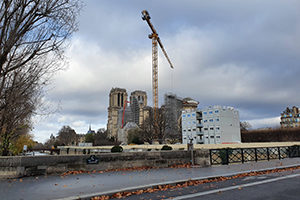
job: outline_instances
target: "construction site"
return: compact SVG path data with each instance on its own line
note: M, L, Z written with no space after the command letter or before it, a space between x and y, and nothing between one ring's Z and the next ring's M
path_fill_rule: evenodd
M191 143L200 144L241 143L239 114L238 111L231 107L217 106L209 107L202 110L198 110L198 106L199 102L189 97L183 98L179 97L174 93L168 93L164 94L164 101L159 108L158 67L158 45L170 67L170 70L176 70L173 65L168 55L156 30L150 20L151 18L147 10L142 10L142 19L147 23L150 28L151 32L148 36L152 43L152 104L150 107L147 103L148 101L147 92L140 90L131 91L130 98L125 88L112 88L109 94L108 121L107 126L108 135L115 140L123 144L137 143L162 144L166 143L173 144ZM128 140L130 134L130 138L135 138L135 141Z
M130 129L138 129L145 130L147 125L151 130L148 134L153 134L153 141L163 143L170 139L175 140L172 142L181 142L180 120L181 112L184 106L182 106L188 104L188 99L179 98L174 94L165 94L165 102L159 109L158 94L158 44L172 70L174 69L173 65L170 60L157 32L150 20L151 18L149 14L146 10L142 10L142 20L146 21L151 30L151 34L147 37L152 40L152 98L153 106L147 106L147 95L145 91L138 90L131 92L129 100L126 89L122 88L112 88L109 95L108 119L107 128L109 135L119 141L125 144L127 143L127 134ZM198 102L193 105L196 109Z
M198 102L188 97L184 98L178 97L174 94L169 93L164 95L164 103L158 110L157 118L158 122L154 122L154 108L147 105L147 93L144 91L138 90L131 92L128 102L128 95L126 89L122 88L112 88L109 95L108 120L107 129L110 136L127 145L127 136L129 130L138 128L142 130L151 126L154 134L156 124L165 127L160 127L163 135L159 138L153 138L160 143L172 142L173 143L181 143L181 114L183 110L187 110L196 109L198 105Z

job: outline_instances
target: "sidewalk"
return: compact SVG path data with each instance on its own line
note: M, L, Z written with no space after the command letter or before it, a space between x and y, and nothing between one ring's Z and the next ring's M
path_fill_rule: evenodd
M246 163L244 164L235 164L209 167L205 168L170 168L152 169L140 171L130 171L108 172L102 174L98 173L71 175L64 177L57 176L39 177L31 177L13 180L4 180L0 181L0 199L54 199L65 199L84 198L90 196L117 192L123 190L129 190L154 186L155 185L168 184L193 179L203 179L208 177L227 176L244 172L264 170L270 168L284 167L300 165L300 158L292 158L294 159L289 159L266 161Z

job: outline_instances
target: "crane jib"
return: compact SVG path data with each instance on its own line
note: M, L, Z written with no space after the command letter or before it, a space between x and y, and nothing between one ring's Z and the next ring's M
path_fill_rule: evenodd
M152 34L149 36L154 35L156 35L157 41L163 53L167 60L170 65L171 68L174 68L167 54L165 49L164 48L160 39L158 36L158 34L151 22L150 20L151 18L147 10L144 10L140 13L142 13L142 19L146 21L152 31ZM148 38L152 39L152 37L150 37Z

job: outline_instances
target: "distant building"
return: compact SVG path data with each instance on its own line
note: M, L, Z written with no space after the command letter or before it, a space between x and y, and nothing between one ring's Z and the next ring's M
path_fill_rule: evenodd
M281 114L281 121L280 123L282 128L291 128L300 127L300 117L299 108L295 106L294 106L290 109L288 106Z
M182 113L182 121L181 119L182 127L182 143L185 144L191 143L196 144L204 144L203 131L203 123L202 112L199 110L183 110Z
M128 144L128 134L129 130L136 129L138 128L138 125L136 123L132 122L128 122L123 128L118 130L118 141L122 143L120 144Z
M119 111L124 105L124 101L127 100L128 95L127 94L126 89L120 88L112 88L109 95L109 99L108 116L107 130L110 137L114 137L117 138L118 124L118 117ZM128 104L125 104L125 108L126 106Z
M128 103L128 97L126 89L118 88L112 88L110 92L109 98L108 117L107 129L110 136L112 136L119 140L118 137L123 133L118 130L123 128L121 126L125 127L127 123L134 123L138 126L141 126L144 122L144 121L149 115L149 108L147 105L147 95L145 91L137 90L132 92L130 96L130 100ZM131 126L127 126L127 129L134 126L130 125ZM119 138L123 141L124 139Z
M89 131L88 129L87 134L95 134L96 133L94 129L93 131L91 128L91 124L89 127Z
M76 134L77 140L76 144L77 142L77 144L82 143L86 142L85 141L85 134Z
M183 110L189 111L193 111L197 109L199 102L189 97L185 98L182 100L183 107Z
M163 108L164 106L165 124L165 136L166 140L170 139L177 140L177 138L180 142L181 137L180 124L181 112L183 107L182 103L182 99L178 98L175 94L167 93L169 94L165 94L164 104Z
M137 125L141 126L144 122L145 118L148 117L149 113L146 111L149 109L145 109L147 106L147 95L145 91L137 90L133 92L132 92L130 96L130 106L132 107L132 111L134 116L134 121Z
M182 111L182 143L186 144L192 142L195 144L210 144L233 143L241 143L240 126L239 115L238 111L231 107L210 106L201 110L186 110Z

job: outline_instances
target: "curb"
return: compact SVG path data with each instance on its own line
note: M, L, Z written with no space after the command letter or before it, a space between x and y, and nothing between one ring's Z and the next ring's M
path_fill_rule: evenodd
M284 169L289 168L296 167L300 166L300 162L299 164L297 164L282 166L267 168L255 170L240 171L232 173L223 174L223 175L212 176L202 177L198 177L186 179L171 181L157 183L145 185L130 187L117 189L103 192L88 194L84 195L72 196L64 198L54 199L57 200L89 200L93 197L105 195L112 195L119 192L129 192L155 187L167 185L174 185L184 183L188 181L192 181L209 179L213 179L221 177L230 177L236 175L254 172L260 172L272 170L277 169Z

